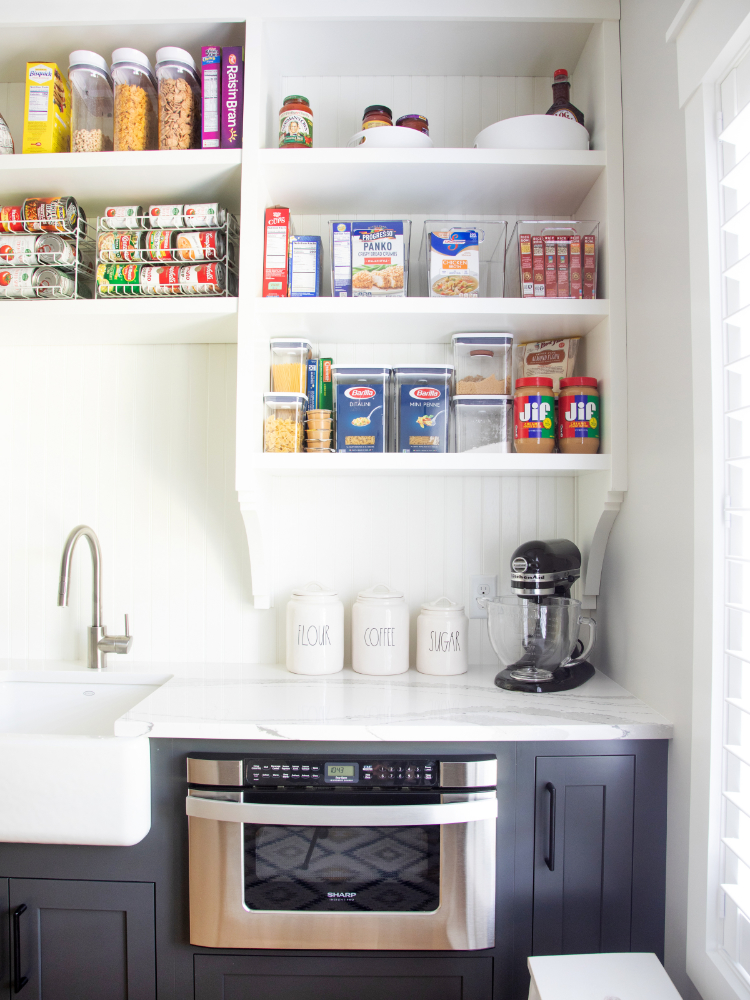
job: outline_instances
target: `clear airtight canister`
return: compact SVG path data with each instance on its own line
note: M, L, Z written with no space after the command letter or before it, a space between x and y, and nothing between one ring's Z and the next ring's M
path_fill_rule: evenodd
M190 53L178 47L166 46L157 50L156 76L158 83L158 125L159 149L164 150L200 148L200 115L201 87L194 60Z
M455 603L445 596L432 602L423 604L417 622L417 670L422 673L436 675L452 675L465 673L468 668L468 620L464 612L464 605Z
M90 152L109 151L113 150L114 104L113 83L107 62L96 53L88 50L76 50L69 54L69 78L71 94L71 152Z
M144 53L132 48L117 48L112 55L112 75L115 90L114 105L114 151L138 151L157 149L157 88L150 61Z
M352 667L358 673L383 676L403 673L409 670L409 611L402 592L394 590L384 585L378 585L359 593L352 609Z
M336 593L312 582L293 592L286 609L286 667L291 672L308 675L321 675L334 673L343 669L344 647L344 607Z

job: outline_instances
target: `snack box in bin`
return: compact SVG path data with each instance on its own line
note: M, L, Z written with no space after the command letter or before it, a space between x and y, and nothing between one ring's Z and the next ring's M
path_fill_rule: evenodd
M597 268L599 244L599 223L595 221L563 220L520 220L515 225L508 244L506 266L506 297L532 297L592 299L597 298Z

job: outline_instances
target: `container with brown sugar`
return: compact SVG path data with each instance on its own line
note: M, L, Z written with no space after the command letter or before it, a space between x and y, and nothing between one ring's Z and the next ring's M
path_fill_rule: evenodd
M560 392L558 398L558 446L561 453L570 454L594 454L599 450L600 440L600 402L597 379L590 377L573 377L560 379Z
M452 340L455 370L455 395L509 395L511 391L511 375L513 338L511 334L501 333L457 333L452 336Z

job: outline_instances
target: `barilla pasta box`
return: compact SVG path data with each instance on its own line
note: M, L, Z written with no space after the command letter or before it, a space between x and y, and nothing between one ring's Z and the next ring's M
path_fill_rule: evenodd
M380 296L405 297L407 290L405 252L408 248L409 221L393 221L359 221L351 223L351 284L353 297L376 297Z
M202 148L218 148L221 140L219 110L221 66L221 49L216 46L206 46L201 49L201 142Z
M448 433L450 390L454 371L453 366L431 365L401 366L394 368L396 399L396 450L403 453L443 453L448 451Z
M289 297L320 297L320 291L322 256L322 239L317 236L289 236Z
M317 408L317 391L318 369L318 361L314 359L307 361L307 380L306 384L307 400L307 407L309 410Z
M22 147L22 153L53 153L70 151L70 135L71 101L68 83L56 64L51 62L28 62L26 66L24 123Z
M286 297L288 292L288 266L287 251L290 232L290 210L284 207L276 206L265 210L264 268L262 297Z
M479 281L479 243L483 240L479 230L451 230L447 232L430 232L430 297L478 297Z
M333 297L352 297L352 254L351 223L347 222L330 221L331 246L330 244L332 292Z
M242 148L244 74L243 50L241 46L224 47L222 51L221 94L221 148Z

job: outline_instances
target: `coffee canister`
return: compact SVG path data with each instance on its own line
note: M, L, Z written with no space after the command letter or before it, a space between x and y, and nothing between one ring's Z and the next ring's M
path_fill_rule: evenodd
M334 673L343 669L344 647L344 607L335 592L325 589L315 582L307 585L293 592L286 609L286 665L290 672L309 675L321 675Z
M409 670L409 612L403 593L381 584L359 593L352 609L352 666L355 671L364 674L384 676L403 673Z
M464 605L455 603L445 596L432 602L423 604L417 622L417 670L422 673L436 675L452 675L465 673L468 668L468 620L464 612Z

